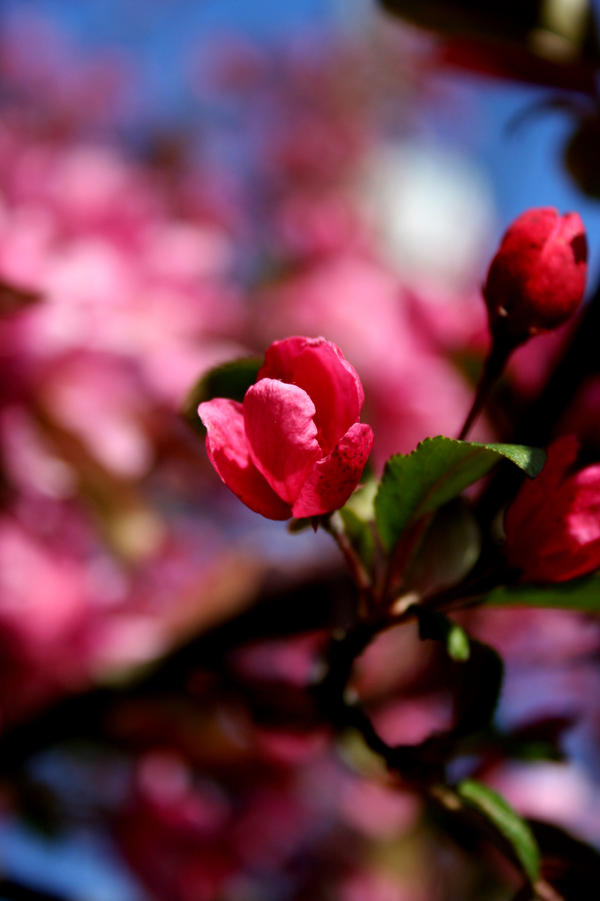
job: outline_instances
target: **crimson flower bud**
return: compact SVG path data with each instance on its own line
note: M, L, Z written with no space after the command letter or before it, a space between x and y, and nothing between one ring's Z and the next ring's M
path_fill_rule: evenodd
M584 226L577 212L560 215L555 208L547 207L528 210L519 216L505 232L498 250L491 263L483 290L493 337L505 340L514 347L537 333L553 329L565 323L576 310L584 294L587 268L587 244Z
M251 509L270 519L317 516L336 510L344 504L358 483L372 448L373 434L370 426L359 422L364 395L359 376L335 344L322 338L291 337L272 344L267 351L256 381L247 391L242 404L226 398L217 398L200 404L198 412L207 430L206 447L210 461L224 483Z
M534 479L526 481L505 516L506 554L509 565L519 571L523 582L559 582L571 579L592 571L600 566L600 464L591 465L575 473L569 473L578 453L578 443L573 435L559 437L548 449L546 462L541 474Z

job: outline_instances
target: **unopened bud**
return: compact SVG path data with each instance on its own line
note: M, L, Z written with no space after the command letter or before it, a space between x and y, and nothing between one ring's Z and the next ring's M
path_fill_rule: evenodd
M547 207L527 210L514 221L503 236L500 246L491 263L483 290L493 337L517 345L538 333L554 329L565 323L576 310L584 294L587 269L587 242L584 226L578 213L559 214L555 208Z

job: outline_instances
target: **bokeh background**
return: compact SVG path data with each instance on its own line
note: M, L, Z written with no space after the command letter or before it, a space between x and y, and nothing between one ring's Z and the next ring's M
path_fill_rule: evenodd
M565 166L565 149L588 106L578 95L540 109L554 90L443 65L432 38L384 15L371 0L85 0L3 0L0 20L0 897L104 901L275 901L334 898L349 901L511 898L504 875L466 853L408 790L393 785L358 744L335 750L325 728L314 720L306 694L326 628L343 616L348 589L335 548L323 534L294 534L249 512L224 488L206 461L202 436L183 415L189 390L207 368L236 356L262 353L271 340L293 334L322 335L336 342L358 370L367 393L363 418L375 428L374 470L393 452L409 452L425 435L457 434L488 340L479 288L501 231L525 207L548 205L580 211L590 236L592 286L598 270L599 207ZM471 615L469 627L507 655L507 678L497 720L509 735L558 738L567 759L483 758L477 771L527 815L551 821L596 846L600 842L598 629L594 621L555 611L499 611ZM388 634L361 664L358 681L387 740L417 742L446 723L449 709L441 663L409 628ZM567 328L517 352L500 392L474 437L505 439L550 372L569 336ZM592 458L599 449L600 380L590 375L560 415L554 431L575 430Z

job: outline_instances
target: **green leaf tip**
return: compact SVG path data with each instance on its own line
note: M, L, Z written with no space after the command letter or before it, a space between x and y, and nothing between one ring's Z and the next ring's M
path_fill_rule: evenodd
M468 660L470 656L470 644L468 636L464 629L457 624L453 624L448 633L446 640L446 645L449 657L458 662L464 662Z
M493 589L481 600L488 606L505 607L509 606L574 610L591 613L600 614L600 573L593 574L569 581L543 585L526 584L499 586Z
M501 444L482 444L438 436L423 440L413 452L407 455L396 454L387 461L375 501L376 524L384 546L389 550L393 547L408 524L433 511L455 497L472 484L484 476L502 459L507 459L531 477L537 475L544 465L545 455L542 450L521 445Z
M528 824L516 812L504 798L483 784L467 778L458 784L457 791L462 800L485 817L510 845L515 857L532 884L538 879L540 868L540 852L533 834Z

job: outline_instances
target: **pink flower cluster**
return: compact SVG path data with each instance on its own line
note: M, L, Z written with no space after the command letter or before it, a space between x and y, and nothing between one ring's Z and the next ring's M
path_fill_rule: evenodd
M183 167L176 173L129 156L110 140L91 140L89 134L111 124L110 60L79 59L77 78L74 60L44 27L28 27L27 55L22 32L6 29L0 42L0 66L4 86L0 140L0 446L3 502L0 518L0 643L4 649L2 723L27 714L56 695L79 688L109 671L151 660L192 628L217 621L251 593L256 568L233 556L217 527L203 513L200 503L189 509L189 486L202 498L209 469L180 421L179 410L185 394L202 369L240 352L243 315L239 290L230 274L233 253L232 232L226 199L215 204L217 178L204 167Z

